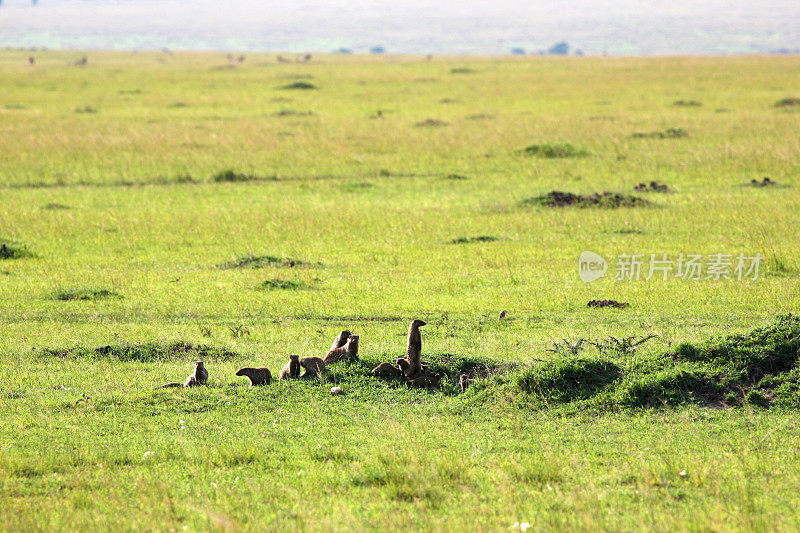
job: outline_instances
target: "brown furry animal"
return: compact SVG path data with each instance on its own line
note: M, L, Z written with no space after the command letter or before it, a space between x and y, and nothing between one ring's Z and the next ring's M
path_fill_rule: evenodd
M241 369L235 374L238 376L245 376L249 378L251 386L262 385L266 385L270 383L272 379L271 371L266 367L246 367Z
M408 379L408 383L415 386L425 388L433 388L438 387L439 383L441 380L441 376L437 374L425 373L417 376L412 379Z
M410 379L416 377L421 371L421 365L420 361L421 355L421 335L419 328L426 325L426 322L416 319L411 322L409 329L407 341L407 352L406 359L409 364L408 369L405 370L405 376Z
M409 362L405 359L401 358L396 360L396 364L399 368L404 376L405 376L409 367Z
M301 377L305 379L313 379L325 372L326 368L325 362L319 357L308 356L300 359L299 363L305 370L304 374Z
M334 340L329 351L332 351L340 348L346 344L351 334L351 332L347 330L342 330Z
M290 355L290 359L288 363L283 367L279 374L279 379L290 379L299 378L301 370L300 361L299 355L293 355Z
M345 360L353 361L357 360L357 356L359 344L359 335L350 335L347 340L346 344L340 347L331 350L325 355L324 362L327 364L331 364Z
M182 383L172 382L157 388L184 387L184 388L205 385L206 385L208 380L208 372L204 365L203 361L196 361L194 372Z
M394 379L399 378L403 376L402 370L398 367L387 362L383 362L374 368L371 373L376 376L383 379Z

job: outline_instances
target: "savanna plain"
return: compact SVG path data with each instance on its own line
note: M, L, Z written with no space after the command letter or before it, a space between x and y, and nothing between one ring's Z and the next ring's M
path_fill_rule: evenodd
M83 52L3 50L0 61L0 529L11 530L421 530L797 531L800 527L800 369L800 271L800 57L516 58L315 56L305 63L266 54ZM268 366L275 378L290 354L322 356L343 328L360 335L359 361L338 363L318 380L279 380L257 388L234 374L242 366ZM431 388L372 377L373 366L405 355L408 323L422 318L422 359L443 379ZM677 276L679 256L731 256L729 275ZM608 260L606 277L587 283L579 277L578 258L588 250ZM196 358L204 360L210 376L206 387L157 389L187 376ZM734 268L738 256L761 257L758 272L739 277ZM641 275L619 270L617 257L641 255ZM673 269L648 276L651 256L672 261ZM624 306L588 307L591 300L612 300ZM462 392L460 374L475 380Z

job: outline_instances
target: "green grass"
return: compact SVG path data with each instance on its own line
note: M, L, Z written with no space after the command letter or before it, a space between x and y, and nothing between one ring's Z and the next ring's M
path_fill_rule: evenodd
M307 63L277 63L275 55L249 55L246 64L229 65L223 54L89 53L86 67L71 67L75 52L36 51L36 67L27 66L28 51L0 51L0 242L12 251L0 260L0 523L8 530L209 529L262 530L509 530L514 523L530 522L532 530L796 530L799 477L797 324L785 315L798 312L800 162L795 109L790 97L800 74L797 56L700 58L443 58L320 56ZM360 336L359 362L336 364L323 379L252 387L234 373L243 366L268 366L275 376L291 354L322 356L343 328ZM757 280L647 278L649 257L719 254L764 256ZM403 356L408 322L423 318L423 358L443 381L432 391L371 377L373 366ZM675 190L648 202L554 209L542 202L552 190L594 197L594 191L626 191L655 180ZM591 283L580 282L577 257L588 249L609 260L607 276ZM155 389L185 379L197 358L207 362L209 387ZM616 279L615 256L643 254L641 280ZM632 132L667 132L679 125L689 136L631 138ZM587 308L587 301L611 299L631 304L623 309ZM742 187L767 175L782 187ZM462 394L457 381L461 373L477 380ZM317 90L284 90L308 82Z

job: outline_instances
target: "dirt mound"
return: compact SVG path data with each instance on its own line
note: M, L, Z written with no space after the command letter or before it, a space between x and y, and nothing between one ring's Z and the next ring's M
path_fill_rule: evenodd
M587 307L598 308L604 308L608 307L621 309L622 308L626 308L630 306L630 304L625 302L619 302L615 300L592 300L587 303Z
M238 353L219 347L214 347L206 345L198 345L186 342L176 342L165 344L156 343L107 345L95 348L79 347L67 349L56 349L44 348L37 352L38 357L49 358L63 358L76 359L80 358L97 359L112 359L120 361L133 361L148 362L172 360L227 360L239 357Z
M657 192L662 193L671 192L671 189L665 184L660 183L656 181L652 181L648 183L640 183L634 187L634 191L639 192Z
M780 184L768 177L765 177L760 181L756 179L752 179L747 185L752 187L756 187L760 188L765 187L779 186Z
M790 97L779 100L775 103L773 107L780 108L800 106L800 98L796 97Z
M521 151L524 155L546 158L559 158L582 157L589 155L586 150L576 147L568 143L561 144L536 144L528 146Z
M9 245L11 244L0 243L0 260L7 259L17 259L34 257L34 255L23 247L15 246Z
M639 132L631 134L631 138L637 139L642 138L657 138L661 139L674 138L683 138L688 137L688 133L682 128L669 128L663 131L643 132Z
M517 380L518 389L528 393L527 402L545 407L551 402L567 402L578 401L579 405L603 410L627 407L637 408L689 404L722 407L749 405L767 407L772 404L795 408L800 407L800 316L784 315L776 318L772 323L743 334L733 335L696 344L682 343L673 352L648 355L618 353L615 359L581 359L573 357L545 362L524 372Z
M566 207L571 206L584 207L616 208L621 207L635 207L649 205L647 200L633 196L605 191L601 193L594 193L590 195L581 195L569 192L557 191L553 191L541 196L529 198L523 201L523 205L539 205L549 207Z
M288 268L297 267L307 267L312 266L312 263L298 259L289 257L281 257L269 255L258 256L252 255L246 255L238 258L232 261L226 262L218 265L218 268L225 269L232 269L251 268L284 267Z
M461 237L453 239L447 242L450 244L467 244L489 242L494 242L500 239L494 236L486 235L479 235L481 236L469 237Z
M259 284L254 288L257 290L298 290L311 288L307 284L301 281L282 280L277 278L275 279L266 280Z
M55 291L50 295L50 299L61 301L95 301L107 299L122 299L123 295L114 291L106 289L87 289L64 289Z
M448 123L441 120L429 118L425 120L417 123L416 122L415 127L443 127L448 126Z
M279 89L288 90L314 90L318 88L312 83L301 81L297 81L292 83L279 87Z

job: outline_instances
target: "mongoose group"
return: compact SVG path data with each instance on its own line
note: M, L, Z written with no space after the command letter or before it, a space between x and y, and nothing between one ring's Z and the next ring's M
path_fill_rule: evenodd
M415 319L410 324L407 337L406 357L396 359L394 363L384 362L376 366L371 372L376 377L389 380L400 380L410 385L431 388L438 386L442 376L430 371L428 365L421 360L422 343L420 328L427 324L423 320ZM358 361L359 336L345 330L338 334L324 358L313 356L301 357L295 354L289 355L289 360L278 373L278 379L317 379L325 373L328 366L343 361ZM244 367L237 371L236 376L244 376L248 378L251 386L268 385L272 380L272 374L266 366L259 367ZM182 383L169 383L158 388L173 387L191 387L208 384L208 372L202 361L196 361L194 372ZM475 381L465 374L459 377L459 384L462 391Z

